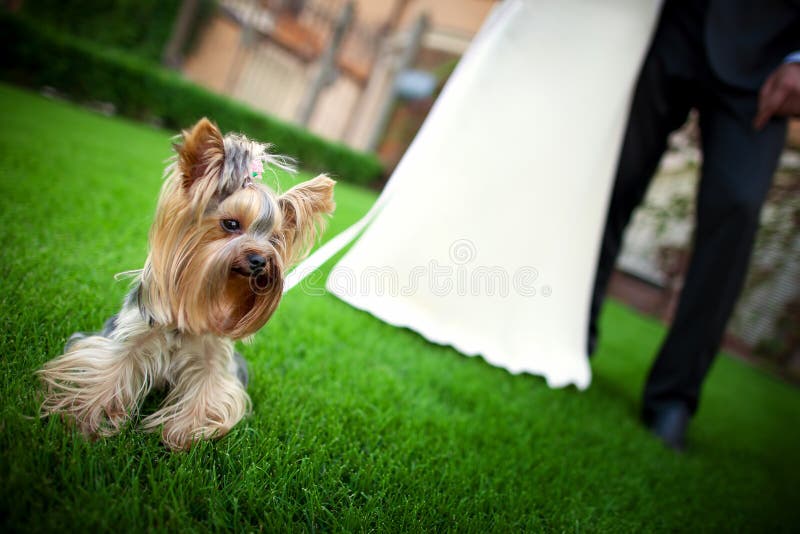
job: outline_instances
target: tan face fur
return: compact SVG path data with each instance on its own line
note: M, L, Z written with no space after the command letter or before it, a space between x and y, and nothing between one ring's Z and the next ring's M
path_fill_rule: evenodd
M322 229L325 215L334 212L333 181L324 174L298 185L281 195L277 195L250 173L250 164L255 159L266 157L265 146L236 135L222 136L217 127L203 118L190 130L184 131L181 141L176 146L176 163L168 170L150 235L150 253L143 272L140 294L142 305L153 317L154 321L194 334L210 333L236 339L252 334L267 322L281 298L285 271L306 255Z

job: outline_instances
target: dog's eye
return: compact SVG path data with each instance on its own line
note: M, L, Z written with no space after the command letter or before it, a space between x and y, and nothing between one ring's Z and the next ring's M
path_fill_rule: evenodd
M221 227L228 232L238 232L240 229L240 224L238 220L232 219L222 219L221 222Z

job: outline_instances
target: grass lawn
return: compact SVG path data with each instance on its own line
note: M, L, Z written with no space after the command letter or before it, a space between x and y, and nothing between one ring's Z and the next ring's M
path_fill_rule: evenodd
M664 331L662 325L611 302L603 316L605 339L594 362L594 383L587 392L548 389L542 379L530 375L514 376L448 348L432 345L411 331L393 328L329 295L313 297L293 291L252 344L239 348L252 364L250 388L255 412L220 441L201 443L187 453L169 453L155 436L128 429L116 437L89 442L58 420L36 419L38 384L32 372L58 353L72 331L96 329L118 308L127 288L112 275L143 264L148 230L172 133L97 114L0 85L0 299L2 327L0 342L0 509L4 530L204 530L208 529L377 531L454 530L488 531L529 530L645 531L654 530L792 530L800 526L800 392L729 357L718 358L706 386L703 405L690 430L690 451L682 456L665 449L637 424L638 398L649 363ZM376 194L341 182L337 187L338 210L327 235L332 236L365 213Z

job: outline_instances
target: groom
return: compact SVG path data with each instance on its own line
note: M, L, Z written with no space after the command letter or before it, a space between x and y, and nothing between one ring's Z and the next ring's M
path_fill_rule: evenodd
M593 353L597 337L597 318L621 244L621 237L635 207L639 204L664 151L669 133L681 126L692 108L698 109L704 159L697 200L697 216L693 252L673 323L649 374L644 393L642 417L647 427L670 447L682 450L687 423L697 408L701 386L721 342L724 330L744 281L761 210L785 140L786 116L800 116L800 1L785 0L666 0L654 38L638 79L612 193L597 271L590 315L589 353Z

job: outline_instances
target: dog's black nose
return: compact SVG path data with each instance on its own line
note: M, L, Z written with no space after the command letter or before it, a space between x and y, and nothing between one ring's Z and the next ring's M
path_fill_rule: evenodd
M247 257L249 264L250 268L252 272L263 270L266 265L266 258L258 254L251 254Z

